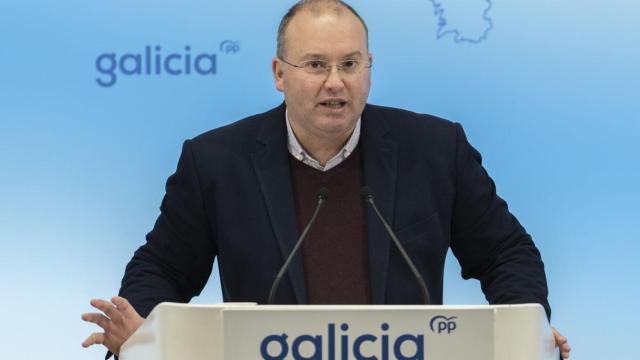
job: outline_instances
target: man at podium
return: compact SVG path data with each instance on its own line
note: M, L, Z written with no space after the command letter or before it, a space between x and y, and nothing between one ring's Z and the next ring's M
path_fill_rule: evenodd
M541 303L550 317L545 274L540 254L529 236L496 193L494 183L481 165L481 155L468 143L460 124L404 110L367 104L373 59L368 50L368 31L365 23L353 8L339 0L307 0L296 3L282 19L278 32L277 54L271 63L276 89L284 93L284 103L275 108L203 134L185 142L176 172L169 178L157 223L127 266L119 296L110 301L92 300L91 304L103 312L84 314L83 319L97 324L105 331L92 334L82 345L102 344L115 353L158 302L186 302L200 293L210 275L214 258L218 258L224 301L267 303L273 281L306 226L310 226L304 242L292 260L273 300L281 304L397 304L442 303L442 285L445 256L450 247L461 265L463 278L478 278L488 301L493 304ZM565 338L555 333L563 358L571 351ZM380 216L391 225L391 236L370 202L375 201ZM413 274L426 284L423 293ZM363 202L362 187L367 188Z

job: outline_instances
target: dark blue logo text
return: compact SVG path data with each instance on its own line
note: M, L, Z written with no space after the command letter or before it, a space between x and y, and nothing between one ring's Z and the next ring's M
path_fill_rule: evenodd
M425 343L423 334L400 334L396 336L392 336L388 333L390 326L386 323L381 324L379 334L349 334L349 324L342 323L337 331L335 324L329 323L325 334L302 334L295 336L290 336L286 333L269 335L262 340L260 347L260 352L262 360L282 360L286 359L303 360L320 360L324 359L337 360L424 360ZM323 349L327 349L327 354L323 354Z
M455 316L449 317L450 318L440 315L432 318L430 322L430 329L434 332L440 333L445 332L449 334L457 328L457 324L453 320L457 319Z

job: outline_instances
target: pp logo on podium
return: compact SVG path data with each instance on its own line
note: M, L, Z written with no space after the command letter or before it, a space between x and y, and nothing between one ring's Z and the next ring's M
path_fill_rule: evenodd
M458 318L455 316L447 317L439 315L432 318L430 322L430 329L434 332L440 334L444 332L449 334L456 330L458 324L454 321Z

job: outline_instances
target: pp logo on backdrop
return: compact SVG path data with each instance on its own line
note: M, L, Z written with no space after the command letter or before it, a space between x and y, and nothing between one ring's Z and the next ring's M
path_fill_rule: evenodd
M187 76L192 75L207 76L216 75L218 58L216 53L208 51L193 53L191 46L187 45L179 51L167 52L159 45L154 46L146 45L141 52L119 54L115 52L107 52L99 55L94 62L99 75L96 79L97 84L102 87L111 87L115 85L119 76L159 76L163 75L178 76ZM222 54L237 54L240 50L239 41L224 40L219 47Z
M240 50L239 41L234 41L226 40L221 43L219 48L221 52L227 54L231 53L234 54L238 52Z
M449 334L457 329L457 324L454 320L458 318L455 316L447 317L440 315L432 318L430 322L430 328L432 332L436 332L439 334L445 332Z

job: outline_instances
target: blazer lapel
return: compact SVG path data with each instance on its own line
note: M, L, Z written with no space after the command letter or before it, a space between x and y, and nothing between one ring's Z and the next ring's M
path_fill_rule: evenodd
M259 150L252 154L252 161L259 182L273 230L282 254L283 262L289 255L299 235L295 214L296 213L292 189L285 120L285 106L281 106L267 113L264 123L256 140L263 145ZM306 304L306 293L303 266L300 253L292 261L288 273L298 304Z
M397 170L397 144L382 137L390 131L390 126L382 116L367 104L362 116L362 133L361 141L363 160L365 185L369 186L373 191L376 205L389 224L393 224ZM366 205L366 223L368 242L370 278L373 304L384 304L389 260L389 250L391 241L382 224L370 206Z

